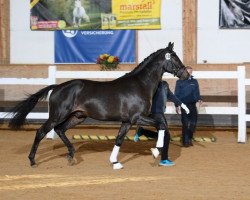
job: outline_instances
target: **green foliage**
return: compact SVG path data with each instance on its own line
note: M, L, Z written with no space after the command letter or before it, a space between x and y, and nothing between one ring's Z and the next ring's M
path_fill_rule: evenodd
M64 20L68 23L66 24L72 24L72 14L74 6L74 0L49 0L48 2L47 0L48 7L51 13L53 13L53 15L55 15L58 20Z
M53 19L47 19L50 20L64 20L67 24L67 28L73 28L73 16L74 4L75 0L40 0L39 4L42 5L43 8L47 8L51 16L53 16ZM90 18L90 22L88 25L86 24L87 28L91 28L96 29L100 28L100 5L96 1L88 0L81 0L82 5L85 9L87 13Z

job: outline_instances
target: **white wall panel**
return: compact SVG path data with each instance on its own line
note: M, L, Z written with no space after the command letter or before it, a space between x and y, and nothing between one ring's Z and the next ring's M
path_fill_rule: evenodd
M143 61L147 56L161 48L163 48L167 46L170 41L175 43L174 49L182 61L183 56L182 45L182 0L162 0L161 11L161 22L162 30L144 30L138 31L138 48L139 62Z
M219 29L219 0L198 0L198 44L197 49L198 53L197 57L198 63L204 63L204 61L208 63L235 63L250 62L250 30L242 29Z
M30 1L26 0L25 1L15 0L10 0L10 59L12 64L49 64L54 62L54 31L31 31L30 28L30 4L29 6Z

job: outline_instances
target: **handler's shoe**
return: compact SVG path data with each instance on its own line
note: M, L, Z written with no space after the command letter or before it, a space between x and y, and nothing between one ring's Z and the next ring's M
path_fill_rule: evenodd
M140 135L141 137L141 131L144 129L142 127L138 127L136 131L136 133L134 137L134 142L138 142Z
M172 161L168 160L161 160L159 164L159 166L168 166L166 167L170 166L174 166L175 165Z
M153 157L155 159L159 156L160 152L159 152L158 148L152 148L150 149Z

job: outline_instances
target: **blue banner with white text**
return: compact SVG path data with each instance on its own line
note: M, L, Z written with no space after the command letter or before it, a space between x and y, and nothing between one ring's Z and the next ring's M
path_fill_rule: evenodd
M96 63L98 57L102 54L106 53L110 55L117 56L119 59L120 63L136 63L136 38L134 30L92 30L88 31L72 30L65 30L63 31L55 31L55 63Z

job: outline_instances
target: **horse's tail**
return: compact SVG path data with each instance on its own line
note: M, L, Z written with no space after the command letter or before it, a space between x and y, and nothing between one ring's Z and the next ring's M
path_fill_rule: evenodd
M48 92L56 87L58 85L51 85L42 89L36 93L28 96L28 98L22 101L13 108L12 112L14 116L13 117L10 121L9 123L9 127L13 129L17 129L24 125L26 117L28 114L35 106L38 102L38 101L46 98L48 94Z

